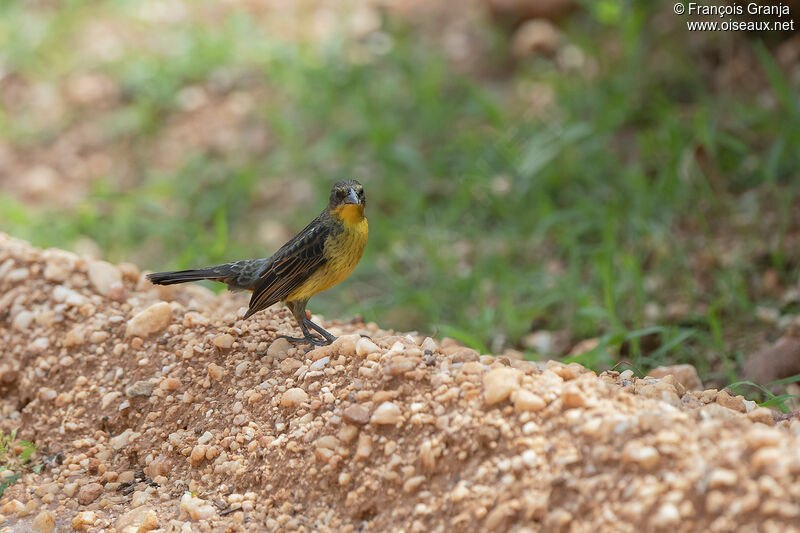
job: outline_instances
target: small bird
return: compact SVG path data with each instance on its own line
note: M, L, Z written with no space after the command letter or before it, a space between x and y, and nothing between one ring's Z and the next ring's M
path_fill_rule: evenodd
M349 276L361 258L368 236L368 223L364 215L365 195L362 185L356 179L336 182L331 191L328 205L314 220L269 258L245 260L199 269L153 273L146 276L153 284L168 285L200 280L212 280L227 284L229 290L249 290L253 293L244 320L279 301L283 301L291 311L303 333L303 338L280 335L291 342L304 343L320 346L332 343L337 338L306 316L306 304L312 296L339 283ZM323 337L317 337L310 332L309 327Z

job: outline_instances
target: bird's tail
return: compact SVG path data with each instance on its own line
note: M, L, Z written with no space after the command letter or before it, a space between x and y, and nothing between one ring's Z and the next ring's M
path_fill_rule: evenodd
M211 267L211 268L161 272L148 274L147 277L153 284L162 285L170 285L208 279L208 280L221 281L225 276L219 272L219 267Z

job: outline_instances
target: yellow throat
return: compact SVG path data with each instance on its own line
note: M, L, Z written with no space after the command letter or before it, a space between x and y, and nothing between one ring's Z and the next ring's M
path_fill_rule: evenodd
M347 224L356 224L360 222L364 219L364 206L361 204L345 204L335 208L332 212L334 215L340 218Z

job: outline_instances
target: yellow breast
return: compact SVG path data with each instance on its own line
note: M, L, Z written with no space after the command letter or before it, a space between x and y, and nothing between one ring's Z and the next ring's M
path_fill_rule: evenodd
M345 217L341 217L343 221L343 231L336 235L329 237L324 248L324 256L328 261L285 299L288 301L305 300L317 293L328 289L346 279L352 272L360 260L367 241L368 233L368 223L365 217L359 216L357 221L350 221Z

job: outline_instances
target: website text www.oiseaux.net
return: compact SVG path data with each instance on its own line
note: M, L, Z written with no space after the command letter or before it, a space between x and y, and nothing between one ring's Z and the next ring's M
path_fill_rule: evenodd
M693 2L679 2L674 5L674 12L678 15L709 17L719 17L720 20L687 20L686 24L689 31L795 31L795 20L791 18L789 6L781 4L773 5L763 5L753 2L746 4L736 4L712 5ZM743 16L745 15L775 17L779 20L729 20L729 17Z

